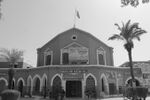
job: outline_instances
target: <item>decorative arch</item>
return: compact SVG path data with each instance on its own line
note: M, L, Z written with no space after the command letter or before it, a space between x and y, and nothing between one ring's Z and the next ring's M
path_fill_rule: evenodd
M44 73L41 80L41 84L40 89L42 90L44 86L45 88L47 85L47 75Z
M86 75L85 79L86 81L89 76L93 77L95 82L95 86L97 86L97 80L95 76L93 74L89 73L90 74Z
M24 79L21 77L20 77L17 82L17 88L21 95L22 97L23 95L23 91L25 84Z
M101 92L108 93L109 93L109 85L106 75L103 73L102 73L100 78L101 88Z
M41 77L37 74L33 77L33 82L34 82L36 78L40 78L39 79L41 82Z
M0 94L3 90L7 89L8 83L8 82L5 78L1 77L0 80Z
M47 48L44 52L44 65L52 65L53 59L53 51L49 48Z
M60 74L56 74L52 77L51 82L51 87L53 84L53 82L56 76L57 77L58 76L61 80L62 82L62 76Z
M32 80L33 82L31 75L29 75L27 79L27 86L32 86Z
M41 82L41 78L37 73L33 78L32 87L33 85L33 94L37 95L41 94L40 93L41 88L40 90Z
M104 47L99 47L97 50L97 64L100 65L106 65L106 51L102 48ZM101 59L101 60L100 61L100 59Z
M5 78L1 77L0 80L1 82L1 80L5 81L6 86L8 86L8 82Z
M31 75L29 75L27 79L27 93L31 94L33 90L32 80L33 82Z
M17 82L17 86L18 86L20 81L24 82L23 83L23 86L25 86L25 82L23 78L21 77L20 77Z
M43 84L45 78L47 81L47 75L44 73L41 80L41 86L43 86L44 82Z
M138 77L135 77L136 82L139 82L135 84L138 86L140 85L140 81ZM125 82L126 85L130 83L127 83L133 78L129 77L128 77Z

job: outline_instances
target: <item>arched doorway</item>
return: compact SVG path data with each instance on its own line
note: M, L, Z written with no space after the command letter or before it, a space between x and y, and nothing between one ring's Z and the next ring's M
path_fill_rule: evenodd
M33 82L33 95L40 95L40 79L37 77L36 77Z
M59 92L61 91L62 87L61 78L58 76L57 76L51 81L53 81L52 84L52 97L56 99L56 97L57 97Z
M20 91L22 97L23 95L23 81L21 79L18 84L18 91Z
M66 97L71 98L75 98L73 97L77 98L81 98L82 96L82 84L81 80L67 80L66 83Z
M93 76L89 75L86 80L86 84L85 91L86 95L87 93L91 93L92 91L92 98L95 98L96 96L96 90L95 81Z

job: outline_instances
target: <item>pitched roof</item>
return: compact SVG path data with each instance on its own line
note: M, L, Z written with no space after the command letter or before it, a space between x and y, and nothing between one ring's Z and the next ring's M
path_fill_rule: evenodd
M79 31L86 34L91 37L95 39L93 40L95 40L102 43L103 44L108 47L112 49L113 49L113 48L107 45L103 42L94 36L90 33L77 28L73 28L75 27L71 28L65 31L60 33L54 37L54 38L49 41L44 45L41 47L42 48L50 42L54 40L58 37L64 34L69 31L73 30L74 31ZM36 50L40 50L40 48L39 48Z

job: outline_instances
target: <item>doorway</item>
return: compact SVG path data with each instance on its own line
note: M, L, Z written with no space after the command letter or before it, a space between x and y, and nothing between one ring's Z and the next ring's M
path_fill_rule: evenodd
M78 80L72 80L70 81L66 81L66 97L72 98L76 97L74 98L82 98L82 82Z

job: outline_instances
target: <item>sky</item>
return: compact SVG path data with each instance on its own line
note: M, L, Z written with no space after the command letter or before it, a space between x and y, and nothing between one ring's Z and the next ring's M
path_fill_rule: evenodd
M114 24L117 23L122 26L122 22L126 23L130 18L132 23L139 22L139 26L148 32L141 37L141 41L139 42L135 40L134 43L135 47L134 47L132 56L134 61L146 61L150 60L150 53L149 55L150 47L148 44L150 43L150 12L149 14L150 7L150 3L146 4L141 4L136 8L129 6L125 7L121 7L120 0L3 0L1 9L2 15L0 22L0 48L9 48L7 49L16 48L24 51L24 61L30 64L35 67L37 62L37 48L41 47L49 41L60 33L73 27L74 21L75 9L79 10L80 19L76 19L76 27L87 32L91 33L91 34L105 43L109 46L113 48L114 64L116 66L118 66L129 60L128 59L128 55L126 51L123 46L123 42L119 41L108 41L108 38L114 34L120 33L119 32Z

